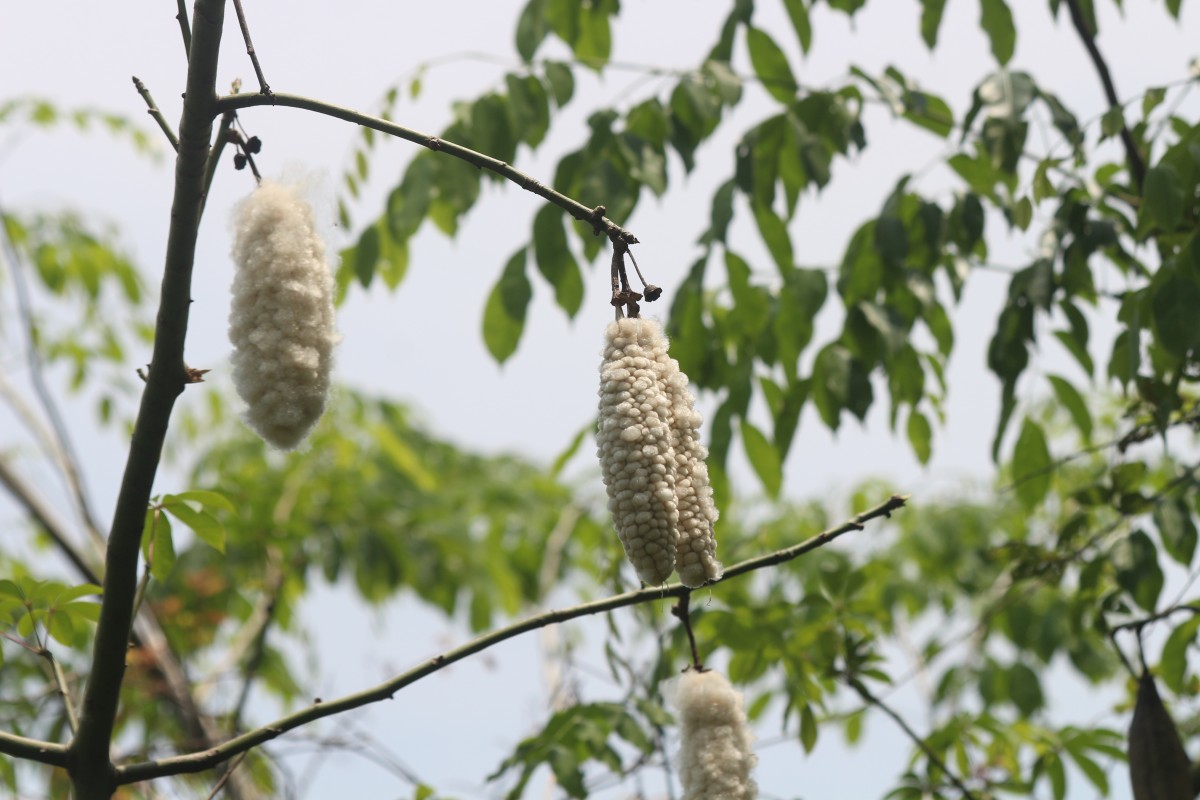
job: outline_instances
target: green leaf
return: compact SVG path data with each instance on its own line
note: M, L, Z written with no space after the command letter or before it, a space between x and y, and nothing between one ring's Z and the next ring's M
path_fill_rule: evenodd
M765 435L743 417L740 428L743 444L751 464L769 496L774 500L778 497L782 481L782 467L778 452Z
M790 104L795 101L799 89L784 53L769 34L759 28L749 27L747 31L747 41L752 65L764 88L778 101L785 104Z
M555 457L549 472L551 478L556 478L561 474L564 467L575 455L587 437L595 432L597 426L596 421L593 420L578 431L566 448Z
M1114 106L1105 113L1101 118L1100 126L1101 128L1101 141L1116 136L1121 132L1125 125L1123 110L1122 106Z
M926 416L913 408L909 415L907 425L907 436L916 456L922 465L928 464L931 454L932 427Z
M1150 169L1146 174L1143 186L1143 200L1141 215L1150 219L1162 230L1168 232L1174 231L1180 224L1185 205L1185 194L1178 175L1174 169L1160 164Z
M484 311L482 327L483 338L490 353L497 362L503 363L515 352L524 328L527 307L532 297L532 288L525 273L526 251L523 247L509 259L500 278L489 295Z
M561 62L547 60L544 64L545 77L556 105L560 108L566 105L573 96L574 86L574 80L572 72L569 66Z
M1114 546L1108 555L1115 570L1118 584L1130 594L1135 602L1146 611L1154 612L1158 598L1163 586L1164 577L1157 560L1157 549L1148 535L1141 530L1137 530Z
M1016 32L1011 11L1004 0L981 0L981 26L990 39L991 49L996 59L1001 65L1005 65L1011 60L1015 46Z
M1193 616L1173 630L1164 645L1157 673L1171 690L1178 693L1184 691L1184 680L1188 667L1187 650L1195 641L1198 629L1200 629L1200 616Z
M570 249L565 231L563 212L555 206L544 205L535 216L533 232L536 262L538 270L554 289L556 301L572 319L577 314L582 304L584 289L580 268Z
M1161 542L1168 555L1184 567L1190 567L1197 543L1197 529L1188 504L1182 499L1172 499L1163 501L1156 506L1152 517L1159 532Z
M1045 499L1051 484L1053 462L1047 444L1045 435L1040 425L1032 420L1026 418L1015 446L1012 464L1012 472L1016 493L1022 505L1029 509L1036 507Z
M510 74L505 78L512 116L519 132L519 138L532 148L536 148L544 138L550 124L549 103L546 91L540 80L533 76L520 77Z
M1047 375L1058 402L1067 410L1080 433L1085 444L1090 444L1093 427L1092 417L1082 396L1074 386L1064 378L1054 375Z
M363 232L354 250L354 266L355 274L363 287L369 287L374 275L380 252L380 232L378 226L372 225Z
M791 240L786 224L769 206L759 202L753 202L753 209L754 216L760 233L779 269L784 274L794 267L794 258Z
M1200 284L1193 277L1173 272L1154 289L1151 306L1154 327L1163 346L1170 352L1183 357L1190 351L1200 346L1200 327L1196 313L1200 307Z
M921 34L924 41L930 50L935 48L946 2L946 0L921 0L922 7L921 24Z
M169 517L159 509L147 509L146 527L150 532L147 550L149 554L151 573L154 578L161 582L167 579L175 563L176 557Z
M805 704L802 708L800 714L800 739L803 747L806 753L810 753L815 746L818 734L818 730L815 717L810 704Z
M528 64L532 61L540 44L545 38L548 32L545 16L543 0L530 0L523 9L517 23L516 36L516 44L517 50L523 61Z
M163 509L193 530L197 537L213 548L220 552L224 552L225 542L225 533L223 525L208 511L204 509L197 511L184 501L176 496L167 495L162 501Z
M785 6L804 54L810 50L812 42L812 28L807 7L804 0L784 0Z
M189 490L173 496L180 500L196 503L206 508L217 509L230 514L236 513L236 508L230 500L218 492L205 490Z

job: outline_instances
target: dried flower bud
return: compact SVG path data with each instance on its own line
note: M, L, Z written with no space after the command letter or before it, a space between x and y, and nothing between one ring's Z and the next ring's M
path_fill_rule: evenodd
M753 736L744 713L742 696L721 673L711 670L701 672L690 669L664 686L664 692L678 713L681 730L681 747L676 761L680 781L684 789L683 800L753 800L757 795L757 786L750 774L757 760L752 751Z
M235 349L231 357L235 389L248 406L244 419L267 443L284 450L294 449L316 424L324 409L329 389L333 348L338 338L334 328L331 273L325 259L325 245L315 229L312 210L294 188L265 180L234 212L235 237L232 255L237 267L232 288L229 338Z
M625 318L608 325L601 377L598 452L616 530L640 578L648 584L663 583L677 566L684 585L695 587L720 577L721 565L716 561L713 525L717 517L704 460L707 454L697 437L701 419L678 363L668 355L668 343L660 325L651 319Z

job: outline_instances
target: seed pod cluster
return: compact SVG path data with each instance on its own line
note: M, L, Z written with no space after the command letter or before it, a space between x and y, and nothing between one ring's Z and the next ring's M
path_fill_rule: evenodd
M325 245L316 230L312 210L295 188L266 180L235 209L233 259L236 264L228 336L235 349L231 357L234 386L247 405L245 420L268 444L283 450L295 449L315 425L325 408L329 390L333 349L337 341L332 298L332 278L325 256Z
M681 728L681 747L676 761L680 781L684 789L683 800L753 800L757 795L757 786L750 774L757 760L752 751L753 737L744 714L742 694L734 689L725 676L713 670L699 671L690 668L666 687L668 698L677 709Z
M699 439L700 416L678 362L668 356L668 342L658 321L627 317L608 325L602 363L597 441L598 452L615 527L627 555L641 580L651 585L664 583L677 567L683 584L694 587L721 577L721 564L716 561L713 525L717 518L705 462L707 453Z
M1144 673L1139 680L1136 703L1129 733L1128 760L1134 800L1191 800L1194 795L1192 791L1189 760L1183 747L1176 727L1158 693L1154 678L1148 673Z

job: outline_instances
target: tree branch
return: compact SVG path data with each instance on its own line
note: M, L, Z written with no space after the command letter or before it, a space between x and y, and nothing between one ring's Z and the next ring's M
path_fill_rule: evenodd
M137 576L141 533L174 402L186 386L187 374L183 356L191 297L190 287L203 191L202 183L214 118L216 72L224 12L224 0L197 0L177 161L174 196L152 360L132 438L107 547L104 597L93 646L92 669L86 685L79 731L70 748L76 800L108 800L115 786L115 769L110 760L110 746L123 676Z
M865 703L877 707L893 720L924 754L931 763L944 773L949 781L961 792L963 797L969 800L975 800L975 796L936 753L907 723L900 715L889 706L870 692L861 682L854 678L848 677L847 682L860 696Z
M1103 85L1104 91L1110 110L1121 107L1109 68L1096 43L1094 34L1084 17L1078 0L1066 0L1072 22L1090 57ZM1144 159L1138 150L1129 127L1123 123L1120 134L1127 158L1129 170L1135 186L1140 193L1146 170Z
M265 95L271 94L270 87L266 81L254 48L252 42L242 3L242 0L232 0L246 47L246 51L251 60L260 88L260 92Z
M311 111L370 128L463 160L481 169L486 169L499 175L570 213L575 219L593 226L597 232L602 232L612 240L630 244L639 242L635 236L593 208L585 205L552 189L531 176L517 170L507 163L457 144L398 125L392 122L318 100L289 94L274 93L269 95L231 95L220 98L215 107L216 114L262 105L283 106Z
M27 738L0 731L0 753L22 759L62 768L67 763L68 753L66 746L49 742Z
M185 56L190 58L191 42L191 32L189 20L187 12L186 0L176 0L177 4L177 13L176 18L178 22L180 29L185 50Z
M176 152L180 149L178 138L153 99L147 87L137 76L133 76L132 80L138 92L148 107L148 112L158 125Z
M247 750L274 739L290 730L320 719L393 697L396 692L450 665L502 642L533 630L585 616L611 611L619 608L681 596L693 591L680 583L641 589L559 610L539 614L479 637L461 646L427 660L414 668L372 688L328 702L318 703L205 751L124 766L117 769L117 782L123 785L165 776L204 771ZM859 514L850 520L793 546L730 566L719 581L708 584L714 586L755 570L785 562L823 546L848 532L862 530L866 521L887 516L906 505L907 496L893 495L887 501Z

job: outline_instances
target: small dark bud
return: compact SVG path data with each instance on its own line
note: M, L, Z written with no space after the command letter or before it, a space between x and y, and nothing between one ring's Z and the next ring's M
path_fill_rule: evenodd
M623 292L619 291L614 291L610 303L614 307L625 305L626 299Z
M646 285L644 295L646 302L652 302L658 299L662 293L662 288L654 285Z
M251 136L245 143L246 151L252 154L258 154L261 150L261 140L256 136Z
M243 154L239 153L234 155L234 163L235 169L240 170L244 169L247 163L247 157Z

